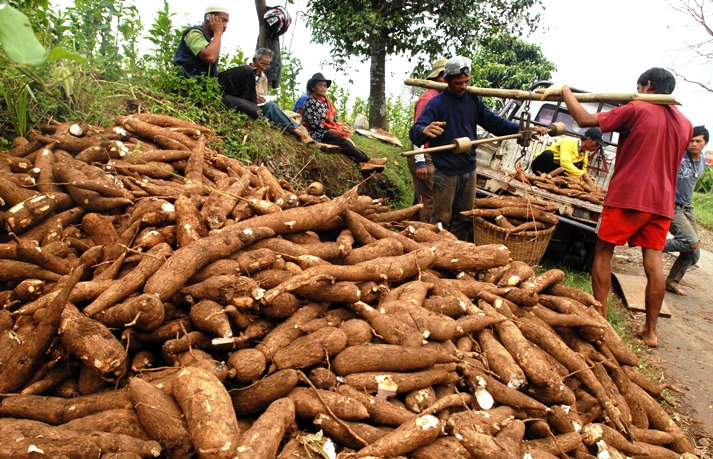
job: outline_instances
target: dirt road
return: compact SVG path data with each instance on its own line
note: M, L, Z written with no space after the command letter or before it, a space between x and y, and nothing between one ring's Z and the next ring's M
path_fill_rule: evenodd
M680 296L667 292L665 300L671 311L672 317L659 319L658 324L659 348L649 351L662 368L666 382L674 384L684 391L676 396L681 404L676 410L688 418L684 420L699 445L702 457L713 457L713 394L709 386L713 379L713 233L704 229L701 232L702 254L698 264L687 272L682 283L683 288L688 292L688 296ZM612 271L644 276L641 264L640 249L617 248ZM675 259L675 254L664 254L664 268L666 274ZM643 320L643 314L637 314L637 319Z

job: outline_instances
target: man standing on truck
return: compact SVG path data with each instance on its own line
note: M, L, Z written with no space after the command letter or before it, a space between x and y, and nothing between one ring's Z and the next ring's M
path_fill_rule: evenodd
M514 134L518 132L519 125L499 116L487 108L479 97L465 93L470 81L471 60L462 56L456 56L447 61L443 71L448 88L429 101L420 117L410 129L409 136L412 143L417 146L421 146L426 142L432 147L451 144L454 139L461 137L477 139L476 126L480 125L488 131L498 135ZM461 211L472 210L476 192L476 154L474 146L467 153L457 154L451 151L440 152L431 156L435 169L433 176L433 211L430 223L441 223L461 240L471 240L472 223L470 219L461 215ZM546 128L533 127L539 133L546 133Z
M662 252L673 216L677 171L693 131L690 121L673 105L660 105L642 101L633 101L607 112L591 114L580 104L568 86L556 85L545 90L545 97L550 94L560 94L574 120L582 127L598 126L605 132L619 132L619 141L614 172L610 182L598 226L592 274L593 295L602 305L602 314L606 317L607 297L611 282L611 261L616 245L642 246L643 263L647 281L645 296L646 319L641 334L646 345L655 348L658 344L656 325L665 290L662 262ZM675 87L675 77L664 68L650 68L637 79L637 92L647 94L671 94Z
M581 179L589 183L593 181L587 173L588 157L589 152L598 152L603 146L602 133L599 128L594 127L586 130L581 140L571 137L567 137L554 143L545 150L536 155L530 166L533 173L538 174L543 173L547 174L561 167L569 176Z
M705 168L705 158L702 153L709 140L709 133L705 126L696 126L693 131L693 135L678 170L674 214L669 231L675 237L666 241L663 252L680 252L670 270L666 280L666 290L681 296L686 296L687 292L681 288L679 284L686 271L698 261L700 254L698 234L692 199L694 189Z

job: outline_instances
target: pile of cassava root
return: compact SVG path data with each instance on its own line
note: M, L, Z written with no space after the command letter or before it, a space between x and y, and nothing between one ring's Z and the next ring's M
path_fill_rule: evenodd
M517 234L536 231L542 231L550 228L558 223L558 218L554 213L556 208L553 204L527 197L515 196L490 196L492 197L474 199L474 210L461 212L462 216L479 217L501 228L508 234Z
M419 207L393 211L353 190L330 200L317 183L298 191L262 166L245 165L206 147L206 128L165 116L143 114L120 117L111 130L70 123L47 125L0 154L0 193L3 231L0 247L0 457L132 458L136 457L281 458L349 457L472 458L630 457L671 458L694 453L688 439L656 401L664 387L641 376L636 358L597 311L597 303L587 293L561 285L564 273L555 269L538 274L522 262L510 262L505 246L462 243L438 226L407 221Z
M579 178L568 176L563 168L560 167L546 174L542 173L535 175L525 174L521 169L513 175L514 178L528 185L532 185L552 193L579 199L601 205L603 202L607 191L595 184L589 175L585 175L583 180Z

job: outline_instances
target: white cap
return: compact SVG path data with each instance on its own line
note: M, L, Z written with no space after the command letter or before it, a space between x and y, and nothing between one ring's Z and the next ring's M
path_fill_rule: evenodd
M461 56L456 56L449 59L445 64L444 72L445 76L455 76L466 73L469 74L471 73L471 59Z
M226 5L221 2L210 2L212 3L208 3L205 9L205 14L212 13L224 13L229 14L229 11Z

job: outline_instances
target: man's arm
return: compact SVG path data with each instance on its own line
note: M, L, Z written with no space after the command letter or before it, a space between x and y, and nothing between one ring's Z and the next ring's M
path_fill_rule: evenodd
M435 138L442 134L444 131L445 122L437 121L436 104L433 102L437 99L433 98L429 102L421 115L416 121L409 131L409 138L413 144L420 147L430 138Z
M578 154L578 146L575 142L574 144L562 145L560 147L560 165L565 171L568 175L573 177L580 178L584 172L576 167L573 162L573 158Z
M215 63L219 58L221 46L221 39L224 27L220 17L215 14L209 14L209 26L213 36L212 40L200 52L197 56L199 58L203 61L210 64Z
M599 126L597 114L589 113L575 97L573 93L569 87L565 86L560 89L560 93L572 117L580 127L590 127Z

